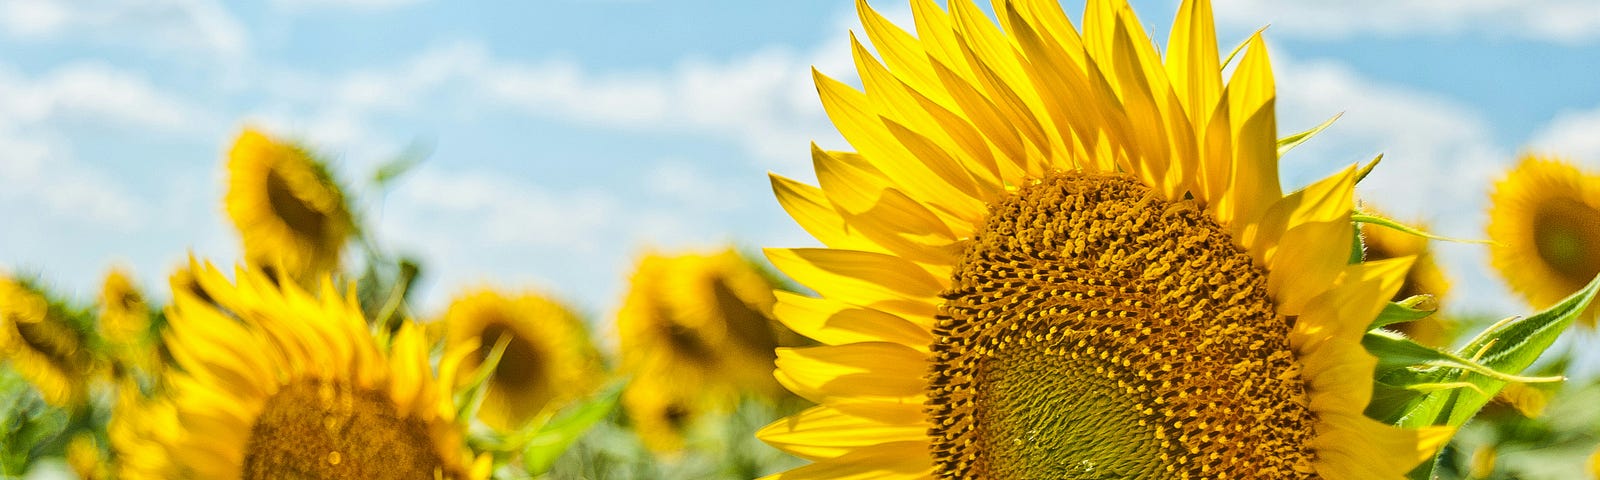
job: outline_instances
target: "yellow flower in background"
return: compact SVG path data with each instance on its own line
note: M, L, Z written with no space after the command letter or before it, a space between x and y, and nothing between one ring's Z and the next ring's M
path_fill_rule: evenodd
M69 466L80 480L104 480L112 478L106 459L92 434L86 433L81 433L72 437L67 446L66 457Z
M1414 259L1403 283L1393 299L1398 301L1420 294L1431 294L1440 304L1445 301L1451 286L1435 258L1428 239L1376 224L1362 223L1360 232L1362 236L1366 260L1371 261L1410 257ZM1441 347L1450 340L1452 326L1439 313L1419 320L1391 325L1386 327L1404 334L1421 344ZM1428 226L1417 221L1408 224L1426 231ZM1365 210L1372 211L1369 205Z
M276 265L280 262L296 278L313 278L336 268L344 245L355 230L344 195L321 164L302 148L270 138L257 130L247 129L238 137L228 155L229 185L225 200L227 212L242 238L246 258L258 265Z
M165 443L173 474L202 478L355 478L392 479L488 477L487 456L474 463L463 441L464 426L454 421L453 387L435 377L429 361L429 347L419 327L407 321L382 349L369 331L354 295L344 295L325 279L316 295L290 282L279 284L258 270L239 269L232 283L211 265L193 265L199 283L231 316L186 292L179 292L168 312L168 342L180 372L171 375L168 384L178 431L151 440ZM440 367L441 377L449 379L462 352L446 351ZM117 415L142 415L139 411L119 411Z
M1488 234L1493 243L1490 248L1490 262L1511 288L1536 308L1548 307L1577 291L1600 274L1600 174L1582 171L1569 163L1555 158L1526 155L1495 187L1490 199ZM1587 325L1594 327L1597 305L1591 305L1580 319Z
M634 378L622 396L623 405L645 442L656 450L676 450L681 444L680 431L703 412L730 409L743 392L776 399L784 391L771 377L775 346L794 345L797 338L773 318L773 283L736 251L730 249L714 253L646 254L638 261L617 320L622 371Z
M823 106L856 153L812 150L820 188L774 176L774 189L785 210L829 248L767 250L771 262L822 298L780 295L777 318L826 346L778 350L777 377L790 390L820 405L770 425L759 436L772 445L813 462L777 478L1400 478L1447 440L1448 431L1399 429L1364 417L1376 361L1359 343L1367 326L1404 282L1410 258L1349 264L1355 166L1287 195L1279 185L1274 79L1262 38L1254 36L1225 85L1208 1L1184 1L1162 58L1125 2L1090 0L1081 34L1053 1L1008 1L998 8L999 28L970 0L951 0L948 13L929 0L914 0L915 37L859 2L865 32L887 67L858 42L851 42L865 93L821 75L816 78Z
M62 313L53 308L43 294L4 274L0 274L0 360L14 369L38 390L46 402L54 406L74 408L85 400L86 382L93 369L93 361L86 345L88 340L84 331L74 327Z
M603 374L601 360L581 318L559 303L536 293L524 293L513 296L487 289L482 289L457 296L442 319L447 345L477 349L464 359L458 385L468 380L504 335L507 342L501 358L488 379L487 391L477 417L491 427L501 430L517 429L548 407L559 407L569 401L589 394L599 383Z
M117 399L106 431L115 460L114 469L119 480L161 480L177 478L194 478L193 472L175 465L167 449L167 445L180 445L181 437L187 433L180 423L176 407L171 399L164 395L146 396L135 386L126 383L119 385Z
M100 297L101 312L100 323L102 333L109 341L117 343L140 343L148 332L150 324L149 306L126 270L119 268L114 268L107 273L104 280Z
M151 330L151 312L143 294L139 290L126 270L114 267L105 277L100 296L99 328L100 334L110 348L112 355L125 364L135 366L148 372L157 373L162 365L160 354L153 346Z

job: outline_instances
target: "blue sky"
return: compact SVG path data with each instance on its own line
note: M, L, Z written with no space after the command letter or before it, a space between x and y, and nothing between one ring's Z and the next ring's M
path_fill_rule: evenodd
M852 77L845 33L854 26L853 2L695 2L576 0L489 3L416 0L5 0L0 6L0 268L39 272L63 290L88 299L109 264L132 266L146 286L159 286L190 250L225 264L238 255L237 241L222 211L222 152L243 124L304 140L331 159L345 182L359 186L374 166L418 143L432 148L426 162L382 196L367 194L361 207L375 226L380 243L425 259L424 312L440 307L454 291L484 282L549 291L604 319L621 297L629 267L642 249L709 249L733 241L746 248L814 245L771 199L766 171L811 181L807 143L845 148L821 111L807 73L812 65L836 77ZM1280 131L1300 131L1344 111L1336 126L1283 159L1284 182L1294 186L1384 151L1385 162L1361 192L1401 217L1429 220L1447 236L1481 237L1486 188L1516 154L1529 148L1564 154L1591 169L1600 165L1600 9L1591 0L1485 0L1440 11L1447 2L1221 0L1216 6L1223 42L1230 45L1265 23L1279 77ZM1459 306L1503 314L1524 311L1486 270L1479 245L1443 246ZM1142 21L1163 40L1177 1L1135 2ZM905 19L907 8L895 2L875 3L893 17Z

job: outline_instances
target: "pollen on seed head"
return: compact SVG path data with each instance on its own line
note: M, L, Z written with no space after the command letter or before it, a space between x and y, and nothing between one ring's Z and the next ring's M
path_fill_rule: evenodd
M1187 201L1168 202L1128 175L1068 172L1050 175L991 206L987 221L959 262L939 314L928 398L936 470L945 478L1205 478L1222 471L1248 478L1315 478L1302 467L1312 458L1313 418L1287 337L1291 320L1276 313L1266 288L1266 276L1214 221Z

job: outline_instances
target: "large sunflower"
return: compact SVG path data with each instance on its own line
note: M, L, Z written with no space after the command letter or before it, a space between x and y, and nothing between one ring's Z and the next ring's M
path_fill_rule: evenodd
M13 368L36 388L47 403L61 407L75 407L85 400L88 378L94 370L93 358L87 346L89 340L86 331L74 325L62 310L50 302L43 294L32 287L0 273L0 362Z
M819 74L816 82L827 114L858 153L812 150L820 188L773 176L774 188L782 206L828 249L768 249L773 264L822 297L781 296L776 311L781 321L827 346L778 350L776 376L787 388L821 405L770 425L759 435L768 443L814 462L779 478L1399 478L1433 452L1444 435L1391 427L1365 417L1376 359L1361 347L1362 333L1403 282L1410 258L1351 264L1353 188L1359 173L1354 166L1286 196L1278 183L1274 80L1263 40L1256 35L1225 86L1208 1L1185 1L1162 57L1124 1L1090 0L1081 35L1053 1L1001 2L999 27L968 0L951 0L948 13L929 0L915 0L915 38L858 2L866 33L887 67L858 42L851 42L865 93Z
M1368 261L1410 257L1414 260L1393 300L1400 300L1423 294L1432 295L1438 303L1445 301L1451 285L1435 259L1428 239L1420 236L1372 223L1362 223L1360 232L1363 242L1365 257ZM1435 314L1419 320L1391 325L1387 327L1402 333L1422 344L1439 346L1448 341L1451 327L1440 315ZM1425 228L1423 224L1417 222L1412 225Z
M474 372L504 335L508 343L488 380L487 390L478 417L491 427L504 430L517 428L549 406L557 406L588 393L599 384L602 374L600 358L581 319L565 307L543 296L531 293L511 296L485 289L461 294L452 302L443 318L447 345L471 345L477 352L464 360L463 372Z
M165 426L179 430L150 438L164 445L170 465L169 476L203 478L486 478L488 457L474 464L463 443L463 426L454 421L457 412L452 401L452 386L436 379L429 363L429 348L419 327L408 322L382 348L370 333L353 295L343 295L325 280L318 295L287 282L279 283L257 270L238 269L236 285L208 264L191 267L205 291L231 314L226 314L190 293L179 290L169 312L168 342L180 371L168 379L173 422ZM440 367L442 376L453 370L460 353L447 351ZM143 415L136 407L117 415ZM158 409L162 401L147 403Z
M1600 174L1585 172L1559 159L1528 155L1495 186L1490 201L1488 234L1493 243L1490 249L1490 261L1509 285L1536 308L1548 307L1577 291L1600 274ZM1587 325L1594 326L1598 306L1592 304L1581 318Z
M254 129L246 129L238 137L228 155L229 187L225 199L226 209L242 238L246 257L262 265L282 265L297 277L311 278L336 268L344 244L354 229L344 196L322 165L306 151L294 145L277 141Z
M745 258L731 249L713 253L647 254L640 259L632 276L630 288L617 316L622 370L634 377L621 400L638 433L653 448L670 451L680 446L680 433L702 412L731 407L740 394L751 393L772 399L784 392L770 375L774 347L795 344L795 336L773 318L773 284Z

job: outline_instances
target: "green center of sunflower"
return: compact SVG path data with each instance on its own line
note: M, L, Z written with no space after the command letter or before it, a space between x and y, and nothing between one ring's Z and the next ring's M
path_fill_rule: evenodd
M1247 478L1310 478L1314 419L1287 338L1292 320L1276 314L1266 287L1266 275L1223 229L1190 202L1168 202L1133 178L1121 175L1057 173L991 206L987 221L959 262L937 324L928 404L936 469L945 478L1214 478L1224 474Z
M292 185L277 169L268 169L266 177L266 188L269 204L274 214L298 235L310 239L321 239L325 231L324 217L323 213L297 195Z
M394 405L383 392L360 389L344 389L335 384L307 381L287 385L267 400L251 430L241 472L244 479L320 478L325 479L394 479L451 478L457 473L448 470L438 452L434 450L428 429L421 420L401 416Z
M1595 248L1600 242L1600 212L1590 206L1572 199L1557 199L1547 203L1534 214L1533 229L1538 256L1552 269L1558 273L1569 283L1575 286L1584 285L1600 273L1600 251Z

